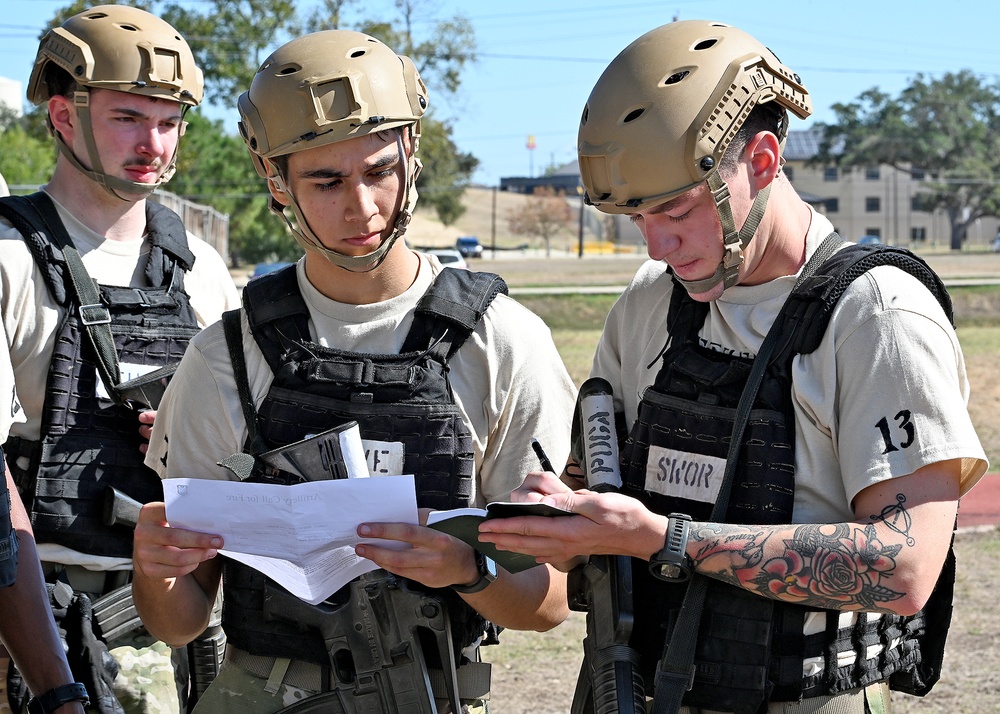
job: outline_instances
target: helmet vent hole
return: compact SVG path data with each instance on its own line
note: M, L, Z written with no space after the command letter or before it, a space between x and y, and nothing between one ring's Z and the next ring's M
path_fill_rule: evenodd
M139 30L135 26L122 24L118 26L124 30L129 31L136 32Z
M623 119L623 123L629 123L636 120L643 114L645 110L642 106L629 112Z
M301 70L301 65L297 64L291 64L284 67L277 72L278 75L281 76L293 74Z
M581 120L581 124L586 124L589 118L589 105L586 105L584 108Z
M689 75L690 71L686 70L682 70L674 73L669 76L665 79L663 83L665 86L679 83Z
M363 49L359 49L354 51L350 55L351 58L358 58L364 56L368 51Z
M693 49L697 51L710 49L712 47L717 44L718 40L714 38L700 41L695 45Z

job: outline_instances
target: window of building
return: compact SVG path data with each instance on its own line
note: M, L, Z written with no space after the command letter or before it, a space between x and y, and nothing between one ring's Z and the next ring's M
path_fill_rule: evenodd
M915 212L925 212L928 210L924 207L923 202L924 200L922 196L918 195L911 197L910 206L911 204L911 210Z
M880 171L879 167L868 167L865 171L865 176L866 180L880 180Z
M823 179L824 181L831 182L837 181L839 177L837 167L824 167Z
M881 239L881 228L876 228L870 227L865 229L865 234L867 235L874 236Z
M912 168L911 171L911 178L916 181L924 180L925 176L925 170L921 168Z
M786 166L781 169L789 181L794 181L794 168L790 166Z
M874 212L876 213L880 211L880 197L866 197L865 202L865 212Z
M827 213L835 213L839 211L839 198L829 198L824 201L825 208Z
M921 242L926 241L927 231L925 227L911 227L911 242Z

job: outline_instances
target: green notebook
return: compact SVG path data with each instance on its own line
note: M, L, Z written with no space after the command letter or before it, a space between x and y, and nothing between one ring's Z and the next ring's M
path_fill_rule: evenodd
M534 556L497 549L493 544L479 541L478 527L484 520L517 516L543 516L550 517L575 515L571 512L547 504L537 503L521 503L495 502L487 505L485 509L472 507L438 511L432 511L428 517L427 526L451 535L463 541L493 560L510 573L517 573L539 565Z

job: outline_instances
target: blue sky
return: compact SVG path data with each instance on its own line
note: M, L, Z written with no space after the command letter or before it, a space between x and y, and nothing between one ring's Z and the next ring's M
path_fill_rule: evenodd
M438 116L452 119L456 144L481 159L475 181L494 186L501 176L540 174L549 163L560 165L574 158L577 122L588 93L608 62L637 36L672 19L711 19L730 23L755 35L802 77L814 100L814 119L794 122L792 128L806 128L815 120L832 121L831 104L849 101L873 85L895 95L918 73L934 76L967 68L992 80L1000 79L1000 3L991 0L944 2L885 0L822 2L811 0L770 0L764 3L728 0L649 2L579 0L546 2L513 0L497 3L432 0L427 4L442 18L460 12L470 19L477 32L481 60L464 73L462 94L448 101L431 86L431 103ZM26 83L40 30L66 0L5 0L0 25L0 75ZM391 12L392 0L371 0L363 5L368 13ZM212 112L235 128L235 113L216 109ZM535 151L526 149L528 135L535 136ZM419 38L423 23L417 22L414 29ZM197 7L199 0L185 0L185 4Z

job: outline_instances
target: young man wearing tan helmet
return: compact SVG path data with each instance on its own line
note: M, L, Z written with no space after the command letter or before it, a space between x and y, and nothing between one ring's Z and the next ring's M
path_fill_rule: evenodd
M0 206L0 310L25 422L13 425L5 447L7 461L31 519L46 577L94 601L117 592L127 612L133 536L129 527L104 522L104 502L111 486L142 502L162 497L157 475L142 466L139 408L119 386L130 378L179 360L190 337L239 301L224 261L210 245L186 232L178 216L147 198L173 175L185 112L200 102L204 83L189 46L169 24L141 9L118 5L93 7L70 18L42 38L29 84L28 99L45 107L59 153L53 176L38 194L4 198ZM127 626L120 637L112 636L112 623L100 621L101 606L95 606L95 620L120 664L118 676L108 671L120 702L131 711L164 711L178 708L168 647ZM103 697L91 691L95 705Z
M543 322L505 295L506 287L496 275L443 268L433 257L413 252L401 238L414 206L420 121L428 106L428 94L412 62L366 34L327 30L292 40L268 57L239 101L240 129L259 173L268 180L273 210L285 220L306 253L296 265L250 282L244 292L244 308L195 338L164 398L146 460L165 478L235 479L217 463L240 451L256 455L351 421L358 422L373 474L414 474L418 507L444 509L504 500L536 461L530 442L535 436L558 458L568 454L568 433L575 391ZM308 605L256 571L232 559L217 557L221 538L167 526L162 503L143 507L136 535L136 601L146 624L164 640L179 646L203 629L222 578L228 661L198 706L201 711L275 712L300 700L307 710L456 711L479 706L489 689L488 667L478 660L478 645L494 625L545 630L565 617L565 592L549 583L555 572L543 565L511 575L455 538L417 524L364 523L359 535L401 541L411 547L401 550L367 544L356 551L382 569L354 581L317 606ZM247 479L290 485L300 480L295 475L262 468L256 459ZM433 630L442 637L433 643L409 638ZM421 620L445 615L441 628ZM424 603L399 607L397 596ZM379 625L364 625L377 610ZM334 630L353 644L346 648Z
M622 426L620 495L571 490L578 482L535 473L515 497L550 502L578 513L579 518L512 520L484 524L482 538L568 568L578 556L623 555L634 578L634 625L629 643L639 676L638 707L655 712L885 712L890 688L925 694L940 674L954 572L950 546L958 499L984 474L988 464L967 412L968 385L945 291L928 267L902 250L845 245L827 219L801 200L780 168L789 112L805 119L812 107L802 81L754 37L722 23L687 21L665 25L640 37L611 62L591 94L581 119L578 149L587 198L603 212L630 215L645 236L650 258L612 309L597 350L591 375L607 381Z

